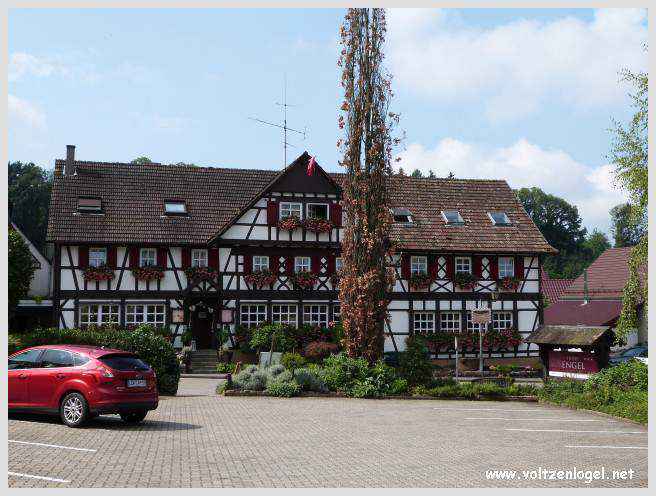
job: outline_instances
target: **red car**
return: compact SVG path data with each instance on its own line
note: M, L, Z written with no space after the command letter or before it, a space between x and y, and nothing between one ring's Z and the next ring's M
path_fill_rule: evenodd
M158 396L155 372L134 354L118 350L84 345L46 345L26 349L9 356L8 387L9 397L8 406L10 411L20 411L58 413L65 424L75 428L90 418L103 414L118 413L127 423L138 423L144 419L148 411L158 407Z

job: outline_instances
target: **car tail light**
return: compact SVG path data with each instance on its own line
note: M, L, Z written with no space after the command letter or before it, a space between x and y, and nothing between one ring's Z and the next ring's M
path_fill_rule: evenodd
M108 369L104 367L98 367L98 369L97 369L100 373L102 377L107 378L113 378L114 376L114 374Z

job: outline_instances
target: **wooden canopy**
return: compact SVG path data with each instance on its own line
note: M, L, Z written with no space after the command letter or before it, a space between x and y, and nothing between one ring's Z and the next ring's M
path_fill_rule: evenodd
M524 341L536 344L578 346L594 346L608 332L610 332L610 328L606 326L596 326L592 327L584 326L556 325L545 325L530 334Z

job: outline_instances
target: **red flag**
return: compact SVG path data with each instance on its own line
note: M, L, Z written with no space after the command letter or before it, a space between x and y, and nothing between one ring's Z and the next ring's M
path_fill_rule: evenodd
M316 162L314 155L313 157L311 157L308 163L307 170L307 174L308 176L312 176L314 173Z

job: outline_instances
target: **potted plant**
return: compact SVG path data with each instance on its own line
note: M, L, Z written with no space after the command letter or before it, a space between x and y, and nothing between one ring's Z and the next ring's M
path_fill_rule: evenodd
M185 270L185 274L189 280L203 281L212 280L216 280L218 276L218 272L215 268L205 267L190 267Z
M83 274L85 281L95 281L112 280L115 276L114 269L105 264L95 267L90 266L84 269Z
M294 285L299 288L305 290L313 288L318 279L317 275L311 272L306 271L302 271L294 274L293 279Z
M410 276L409 283L409 287L413 290L417 290L429 288L432 281L432 277L427 273L415 273Z
M519 286L520 282L518 278L508 276L499 280L498 283L499 288L508 291L516 291Z
M264 269L248 274L244 276L245 282L249 285L257 288L274 284L277 279L277 275L267 269Z
M131 269L133 276L138 280L148 281L153 280L158 280L164 278L164 270L162 267L152 266L147 266L143 267L138 267Z
M326 219L309 218L304 221L304 226L308 231L316 233L327 233L331 231L334 226L331 221Z
M294 215L290 215L283 218L278 222L278 228L282 230L293 231L298 228L299 228L303 225L301 221L298 217Z
M476 277L472 274L464 272L457 272L454 277L454 282L455 286L463 290L472 291L476 286L478 281Z

